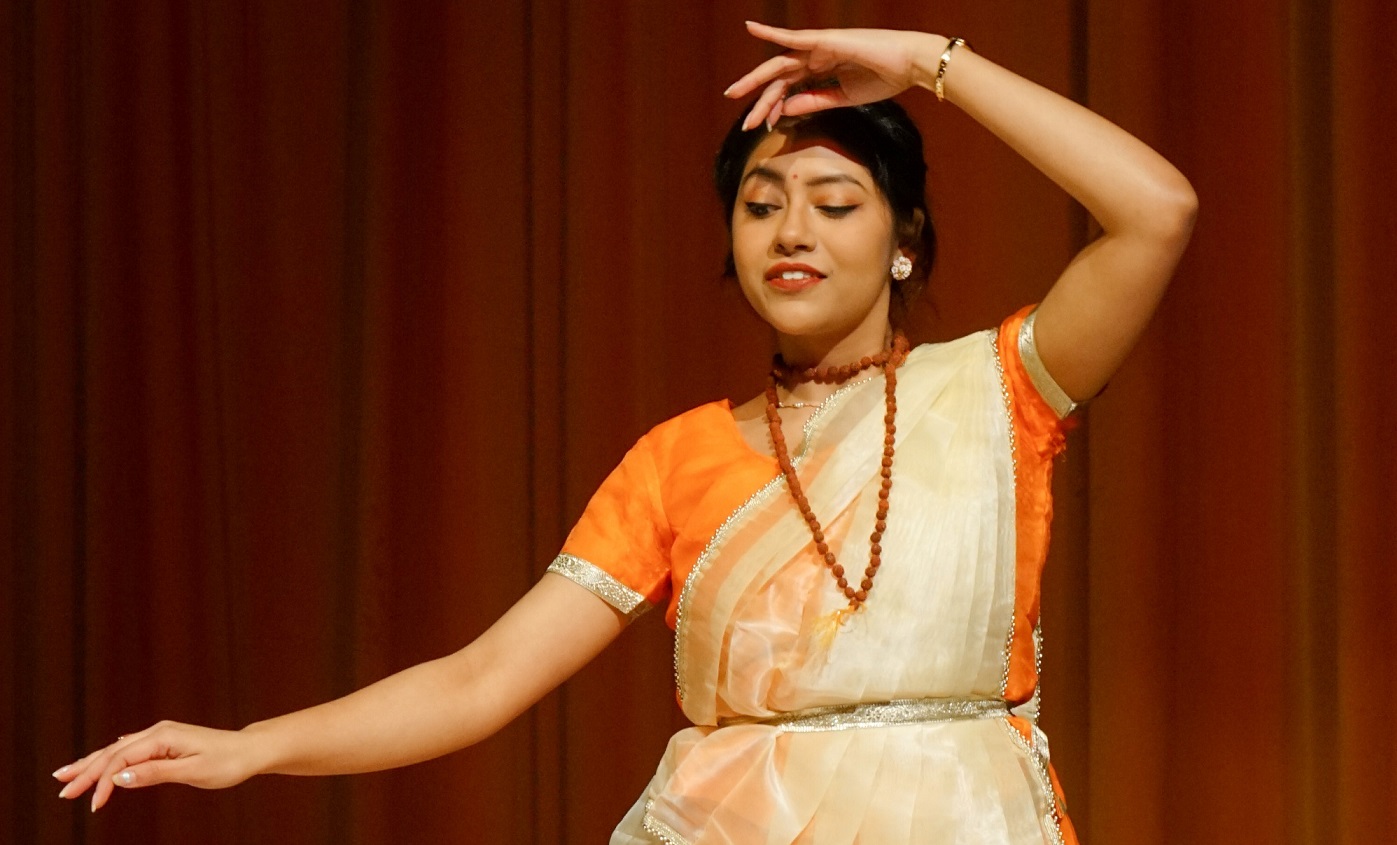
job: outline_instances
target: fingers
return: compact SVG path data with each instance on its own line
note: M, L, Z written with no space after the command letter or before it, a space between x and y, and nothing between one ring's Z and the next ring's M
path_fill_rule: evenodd
M240 740L239 732L217 730L173 722L162 722L140 733L130 736L55 773L55 777L67 781L59 796L73 799L92 787L92 808L94 812L106 804L117 787L136 788L170 782L184 783L202 788L220 788L240 783L255 773L255 762L248 753L249 743Z
M145 759L138 756L141 747L148 742L151 736L167 723L161 722L138 733L121 737L115 742L57 770L54 774L55 778L66 784L59 793L60 798L72 799L82 794L95 784L99 787L99 791L94 791L94 810L105 802L105 796L99 804L97 800L103 775L114 758L134 761ZM110 786L104 792L110 794Z
M764 122L771 129L782 115L797 115L848 103L848 98L842 91L824 92L814 96L799 94L787 99L786 95L790 88L806 79L812 70L808 51L819 45L822 32L817 30L787 30L748 21L749 31L765 39L801 52L778 55L765 61L730 86L723 95L730 98L741 98L765 86L741 126L746 131Z
M94 758L106 751L105 747L93 752L74 762L64 766L54 772L53 777L63 783L67 783L75 779Z
M771 26L753 21L745 21L748 31L754 36L791 49L806 51L814 48L819 42L821 32L817 30L792 30Z
M842 88L835 87L808 90L795 94L785 99L781 104L784 115L797 116L807 114L826 109L850 105L852 102Z
M772 130L784 112L784 108L786 100L782 97L776 101L768 115L765 122L768 130Z
M124 745L107 758L96 774L92 800L93 813L106 804L116 786L131 787L138 785L151 785L176 778L180 770L189 766L189 759L181 760L184 731L181 726L170 724Z
M190 781L191 760L187 758L166 760L153 760L125 767L108 778L114 786L129 789L140 788L170 782L186 783Z
M742 126L744 130L751 129L765 120L769 127L775 123L770 116L774 108L778 106L788 86L787 82L783 79L777 79L769 84L755 103L744 120Z
M739 99L776 79L804 68L805 62L803 58L787 54L783 54L768 59L734 83L724 92L724 96L734 99Z
M141 753L142 748L129 746L110 758L96 775L91 802L91 811L95 812L107 803L117 783L117 775L123 775L121 785L126 786L124 775L149 755ZM134 775L130 779L134 782Z

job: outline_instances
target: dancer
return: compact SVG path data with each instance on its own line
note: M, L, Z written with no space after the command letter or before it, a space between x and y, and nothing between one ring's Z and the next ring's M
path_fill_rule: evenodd
M674 735L654 777L615 832L612 843L1075 842L1037 721L1039 580L1049 541L1051 460L1063 449L1068 416L1110 378L1148 324L1191 234L1197 201L1187 179L1149 147L1092 112L981 57L965 41L927 33L874 30L785 30L749 22L749 33L786 49L741 78L725 94L756 101L723 141L714 175L732 236L730 269L756 313L774 329L779 351L766 391L744 403L711 402L658 425L640 440L598 490L546 576L479 639L454 654L413 667L335 701L228 732L162 721L58 770L65 798L93 789L94 810L115 790L171 782L223 788L260 773L341 774L405 765L456 750L490 735L584 665L643 611L661 604L676 633L675 677L681 704L694 726ZM925 162L917 128L889 98L915 86L963 109L1084 205L1103 228L1044 295L991 328L950 341L910 348L897 327L932 266L936 243L924 195Z

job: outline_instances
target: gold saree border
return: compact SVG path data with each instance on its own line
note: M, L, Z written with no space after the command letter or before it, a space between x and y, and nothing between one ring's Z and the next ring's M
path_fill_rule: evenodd
M545 571L561 575L593 593L632 621L642 615L652 607L641 594L622 583L609 573L592 563L578 556L564 553L558 555Z
M1018 337L1018 345L1021 359L1034 386L1059 418L1064 418L1071 414L1078 406L1055 381L1045 368L1039 355L1034 332L1034 326L1037 307L1026 316L1021 326Z
M1014 505L1014 555L1017 559L1017 495L1019 480L1016 439L1013 415L1013 403L1002 361L997 330L986 330L990 341L1003 404L1010 463L1011 500ZM1007 694L1011 671L1013 646L1017 622L1017 565L1014 569L1014 581L1011 591L1014 598L1008 629L1002 653L1002 668L1000 692L1001 698Z
M651 814L654 800L647 801L642 821L642 826L645 831L664 845L690 845L680 834L667 824Z
M684 583L676 607L674 666L675 681L681 710L687 699L687 689L681 668L685 661L687 634L686 620L695 585L706 569L708 564L736 525L756 506L765 502L774 492L782 487L784 476L778 473L723 520L704 547ZM832 406L855 389L880 380L876 377L842 386L820 402L802 427L803 442L791 460L794 467L798 470L810 450L816 425Z
M1061 830L1061 821L1065 808L1060 808L1057 794L1053 787L1046 755L1038 748L1036 743L1025 739L1021 732L1006 718L999 722L1010 737L1012 741L1026 756L1033 770L1038 787L1043 794L1043 800L1048 809L1047 818L1042 820L1048 823L1047 829L1052 845L1066 845ZM1038 730L1035 726L1030 726L1029 730L1035 735Z

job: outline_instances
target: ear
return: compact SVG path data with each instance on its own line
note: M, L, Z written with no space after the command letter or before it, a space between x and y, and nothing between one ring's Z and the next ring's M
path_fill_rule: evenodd
M925 224L925 216L921 209L915 209L912 218L909 222L898 227L899 246L903 248L912 247L919 243L922 231Z

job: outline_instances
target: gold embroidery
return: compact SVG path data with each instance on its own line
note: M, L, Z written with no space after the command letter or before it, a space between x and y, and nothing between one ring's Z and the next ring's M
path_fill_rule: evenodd
M627 616L628 620L634 620L649 610L651 606L640 593L630 588L599 567L579 557L568 554L559 554L546 570L563 576L592 592L614 608Z
M1046 755L1038 748L1036 743L1025 740L1019 730L1005 718L1000 723L1009 735L1014 743L1026 756L1035 774L1038 786L1043 793L1042 801L1046 808L1043 821L1053 845L1064 845L1061 830L1061 816L1064 808L1060 808L1056 793L1053 788ZM1030 728L1036 736L1037 728Z
M653 836L664 845L688 845L688 842L671 827L651 814L653 799L647 802L642 823L644 830Z
M1019 331L1018 344L1021 359L1034 386L1047 403L1060 418L1064 418L1073 412L1078 406L1055 381L1045 368L1039 356L1034 331L1036 308L1024 320Z
M1008 436L1009 451L1013 473L1013 480L1017 485L1017 458L1015 429L1013 423L1013 411L1012 400L1003 368L998 341L998 334L996 330L986 330L994 353L994 361L999 380L1001 394L1004 405Z
M1015 489L1013 499L1016 510L1017 503L1018 465L1012 400L1003 368L998 341L998 331L989 328L987 332L994 354L994 361L999 381L1000 391L1004 406L1011 468L1011 483ZM1014 600L1011 609L1009 626L1003 649L1003 663L1000 694L1007 695L1010 676L1013 644L1016 626L1017 606L1016 590L1017 566L1015 566L1014 576L1015 586L1013 590ZM1014 538L1017 544L1017 531ZM1017 517L1015 509L1015 526Z
M1003 667L1000 689L1001 696L1007 695L1011 669L1012 649L1016 626L1016 608L1011 611L1008 635L1005 641Z
M1033 639L1035 658L1035 680L1033 698L1033 723L1037 725L1041 710L1041 693L1042 659L1043 654L1042 643L1041 620L1033 629Z
M734 717L719 719L719 727L746 725L765 725L789 732L809 732L882 727L895 725L1003 717L1008 715L1007 702L996 698L966 697L951 698L901 699L883 702L823 706L781 713L766 717Z

